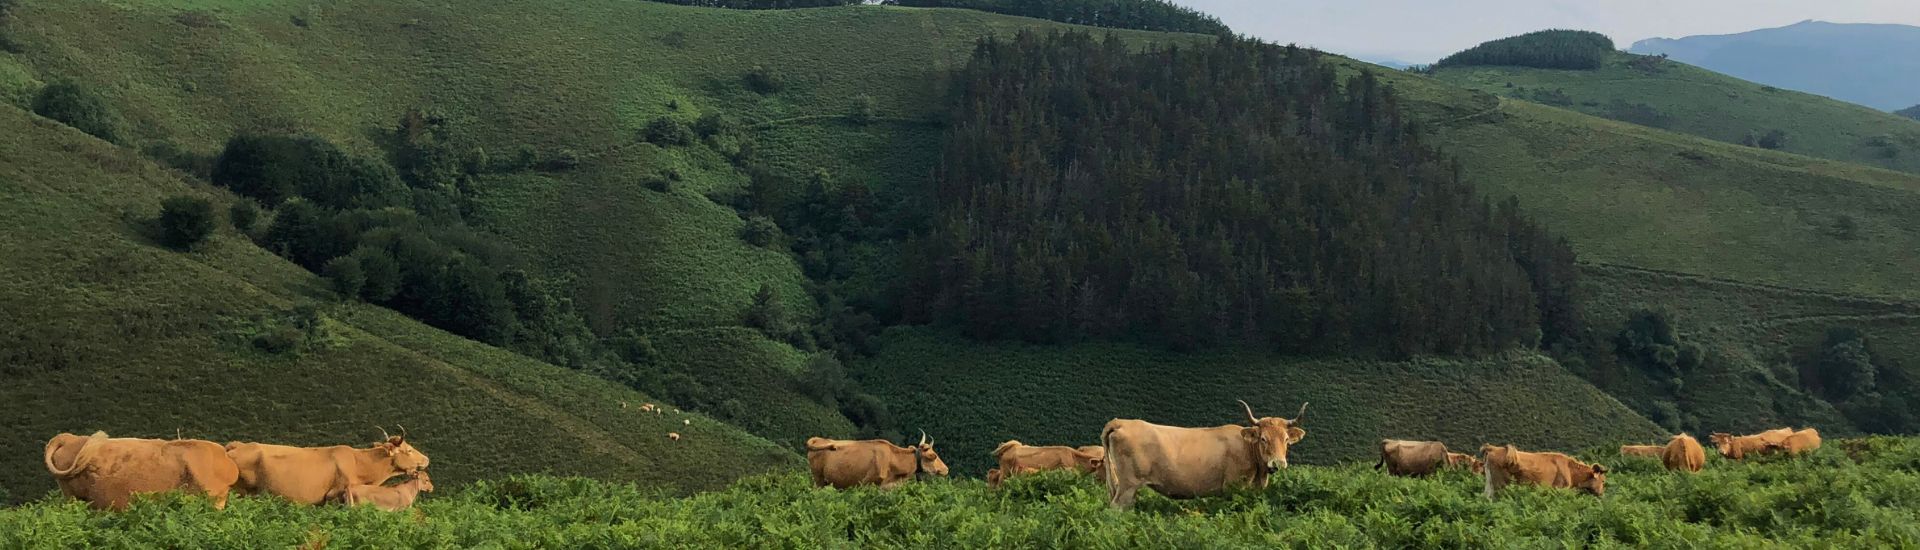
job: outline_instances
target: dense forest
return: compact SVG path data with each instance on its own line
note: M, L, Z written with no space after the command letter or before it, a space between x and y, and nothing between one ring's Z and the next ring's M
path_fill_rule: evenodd
M1021 34L1009 41L984 41L954 79L950 127L936 176L934 226L908 246L907 321L951 324L970 336L1048 342L1087 338L1149 342L1177 349L1251 343L1289 352L1480 353L1556 340L1574 332L1573 255L1567 243L1549 236L1510 201L1495 205L1461 182L1457 166L1427 145L1401 114L1395 94L1368 73L1342 80L1317 52L1222 36L1211 44L1131 53L1119 40L1080 33Z
M1228 27L1210 15L1163 0L885 0L885 4L915 7L949 7L970 9L1100 27L1211 34L1230 33Z
M1563 30L1544 30L1486 42L1442 59L1434 66L1441 67L1466 66L1517 66L1552 69L1587 70L1598 69L1615 49L1611 39L1602 34L1589 31Z

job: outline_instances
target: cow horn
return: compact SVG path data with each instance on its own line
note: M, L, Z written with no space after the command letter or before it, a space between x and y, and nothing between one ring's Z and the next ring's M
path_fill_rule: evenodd
M918 445L923 446L929 445L929 438L922 428L920 431L921 435L920 441Z
M1259 421L1248 404L1243 400L1237 400L1244 408L1251 423L1258 425Z
M387 431L381 426L376 425L376 428L382 432L382 441L389 440L391 438Z
M403 441L407 439L408 435L407 429L402 425L397 425L397 427L403 431L400 437Z
M1289 424L1295 424L1299 422L1308 406L1308 402L1303 402L1301 407L1293 419L1289 420Z

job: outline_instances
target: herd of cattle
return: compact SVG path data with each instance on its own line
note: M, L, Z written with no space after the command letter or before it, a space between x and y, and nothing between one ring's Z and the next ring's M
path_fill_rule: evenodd
M230 490L242 495L267 494L310 505L334 502L396 510L411 507L419 492L434 490L427 473L428 457L399 436L382 433L382 440L367 447L298 447L247 442L220 444L202 440L109 438L103 431L85 437L63 433L52 438L45 447L44 463L63 493L100 509L123 510L133 495L183 489L207 494L216 509L225 507ZM1100 446L1031 446L1009 440L992 451L998 466L987 473L988 486L997 488L1006 478L1051 470L1070 470L1093 475L1107 486L1110 507L1129 508L1142 487L1171 498L1188 498L1216 494L1234 486L1266 487L1270 476L1288 465L1288 449L1307 435L1301 425L1306 403L1293 418L1260 417L1242 400L1249 424L1198 428L1168 426L1130 419L1111 419L1100 432ZM1397 476L1424 477L1446 468L1466 469L1484 477L1487 498L1512 483L1584 490L1597 496L1604 494L1606 468L1554 452L1529 452L1506 446L1482 445L1478 457L1454 452L1438 441L1382 440L1376 468ZM950 472L924 431L918 443L904 448L886 440L839 440L815 437L804 442L812 480L816 486L843 488L867 485L889 488L925 475L946 476ZM1723 457L1735 460L1767 453L1801 454L1818 448L1822 442L1816 429L1779 429L1743 436L1715 433L1709 439ZM1622 445L1621 455L1659 458L1670 471L1697 472L1705 466L1705 450L1695 438L1681 433L1664 445Z
M1129 508L1143 486L1174 499L1217 494L1239 484L1266 488L1269 476L1288 465L1287 450L1307 435L1300 426L1307 404L1292 418L1260 417L1242 400L1249 424L1199 428L1167 426L1131 419L1113 419L1100 431L1101 446L1030 446L1016 440L1003 443L992 452L997 465L986 473L989 487L997 487L1007 478L1053 469L1091 474L1107 486L1110 507ZM1605 466L1589 464L1562 453L1521 451L1512 446L1483 445L1478 456L1452 452L1441 442L1385 439L1380 442L1380 457L1374 468L1396 476L1425 477L1445 468L1465 469L1484 477L1487 499L1510 483L1577 489L1599 496L1605 493ZM841 488L865 485L892 487L923 475L946 476L948 469L923 431L919 443L903 448L885 440L851 441L813 437L805 443L813 484ZM1783 428L1746 436L1713 433L1709 440L1724 457L1735 460L1766 453L1802 454L1819 448L1821 441L1817 430ZM1703 446L1690 435L1680 433L1663 445L1627 445L1620 448L1621 455L1657 458L1671 471L1698 472L1707 463Z

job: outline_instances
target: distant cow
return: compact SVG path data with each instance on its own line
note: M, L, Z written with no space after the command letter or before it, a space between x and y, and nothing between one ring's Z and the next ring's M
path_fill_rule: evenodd
M1817 450L1822 444L1821 436L1815 428L1807 428L1793 433L1774 446L1776 450L1785 452L1792 455L1797 455L1811 452Z
M1390 475L1406 477L1426 477L1445 466L1455 463L1445 444L1435 441L1416 441L1389 439L1381 439L1380 444L1380 458L1374 467L1375 471L1384 468Z
M424 470L415 474L412 478L393 486L373 485L355 485L348 488L345 494L345 503L350 506L359 505L372 505L388 511L399 511L410 507L416 502L419 492L433 492L434 488L429 476Z
M1256 417L1245 402L1241 401L1250 422L1249 426L1229 425L1207 428L1190 428L1159 425L1132 419L1113 419L1102 429L1102 441L1107 453L1105 464L1110 506L1119 509L1130 508L1139 488L1150 487L1169 498L1188 498L1216 494L1233 485L1267 486L1270 474L1286 466L1289 445L1299 442L1307 433L1298 426L1306 408L1304 403L1295 418Z
M1747 456L1783 450L1787 439L1793 436L1795 432L1789 428L1780 428L1745 436L1735 436L1725 433L1714 433L1710 435L1710 441L1724 458L1742 460Z
M891 488L923 474L947 476L950 470L933 448L933 443L923 431L920 442L910 447L900 447L889 441L877 439L860 441L836 440L815 437L807 440L806 447L811 476L816 487L829 485L842 489L860 485L874 485L884 488Z
M1519 451L1511 445L1499 447L1484 444L1481 451L1485 461L1485 496L1491 500L1497 491L1512 483L1562 488L1576 488L1597 496L1603 495L1606 469L1600 464L1589 465L1564 454L1551 452L1536 453Z
M1703 448L1697 440L1688 434L1683 433L1672 437L1670 441L1662 450L1662 462L1668 470L1691 472L1698 472L1703 468L1706 459Z
M1010 440L998 446L992 453L998 465L1002 480L1018 475L1050 470L1073 470L1082 473L1093 473L1101 468L1105 455L1104 448L1099 446L1085 446L1077 448L1062 446L1030 446L1015 440ZM998 483L990 480L989 486L997 487Z
M1624 445L1619 448L1619 454L1623 456L1655 458L1660 458L1665 451L1666 446L1656 445Z
M45 466L65 495L86 502L95 509L123 510L135 494L163 492L178 489L207 494L215 509L223 509L238 475L235 466L218 444L207 441L110 438L103 432L95 432L89 438L62 432L46 444L43 457Z
M242 494L274 494L297 503L312 505L342 498L348 487L355 485L377 485L396 475L417 473L428 468L429 459L405 440L404 435L390 436L368 448L355 448L343 445L327 447L308 448L235 441L226 445L226 453L240 469L238 489Z
M1447 463L1449 468L1461 469L1465 469L1476 475L1482 474L1484 466L1482 461L1469 454L1461 453L1447 452Z

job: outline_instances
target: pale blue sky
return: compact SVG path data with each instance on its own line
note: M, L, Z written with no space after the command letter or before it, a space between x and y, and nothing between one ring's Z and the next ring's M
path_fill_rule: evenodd
M1920 0L1322 0L1171 0L1219 17L1236 31L1280 43L1295 43L1355 57L1424 63L1487 40L1547 28L1576 28L1607 33L1623 49L1644 38L1734 33L1787 25L1810 19L1843 23L1897 23L1920 26Z

